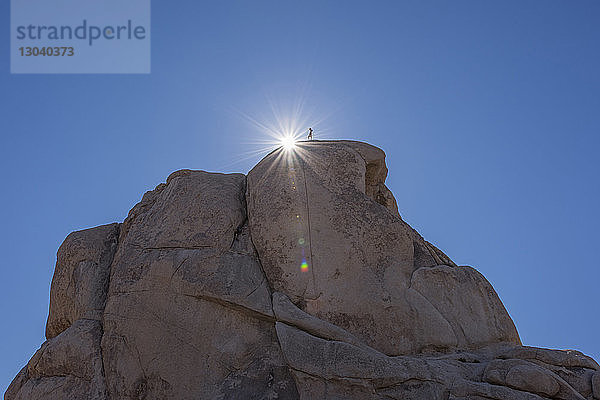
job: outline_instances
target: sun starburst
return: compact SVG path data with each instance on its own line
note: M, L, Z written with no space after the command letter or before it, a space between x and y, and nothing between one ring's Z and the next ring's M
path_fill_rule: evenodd
M287 151L291 151L295 149L297 140L294 136L290 135L282 135L280 139L280 144L283 148L283 149Z

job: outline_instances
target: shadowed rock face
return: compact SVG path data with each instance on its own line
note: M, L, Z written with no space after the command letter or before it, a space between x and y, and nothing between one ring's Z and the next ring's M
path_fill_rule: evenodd
M119 233L119 224L110 224L90 229L71 233L60 246L57 257L57 263L51 286L50 301L50 310L46 327L46 337L50 339L58 335L79 319L90 319L100 321L104 310L109 279L110 268L117 245Z
M46 334L47 340L13 381L4 396L5 400L24 399L580 399L600 399L600 368L595 361L578 352L522 347L514 324L488 281L472 267L460 267L401 220L395 199L384 183L387 173L384 151L363 143L347 141L325 142L302 142L293 154L278 150L267 156L248 175L177 171L155 189L145 194L124 222L71 233L60 248L53 281Z

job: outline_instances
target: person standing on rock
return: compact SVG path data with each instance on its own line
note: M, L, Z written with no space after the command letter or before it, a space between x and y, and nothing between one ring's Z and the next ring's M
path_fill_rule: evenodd
M310 127L308 130L308 135L307 139L309 140L313 140L313 129Z

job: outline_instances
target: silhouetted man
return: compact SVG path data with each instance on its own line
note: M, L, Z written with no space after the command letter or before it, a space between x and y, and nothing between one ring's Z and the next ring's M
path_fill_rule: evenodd
M313 140L313 129L311 128L309 128L308 133L308 140Z

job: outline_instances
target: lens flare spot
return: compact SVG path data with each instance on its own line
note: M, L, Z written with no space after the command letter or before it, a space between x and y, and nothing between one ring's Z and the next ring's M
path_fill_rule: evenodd
M307 272L309 267L308 266L306 259L303 259L302 262L301 267L300 267L302 272Z

